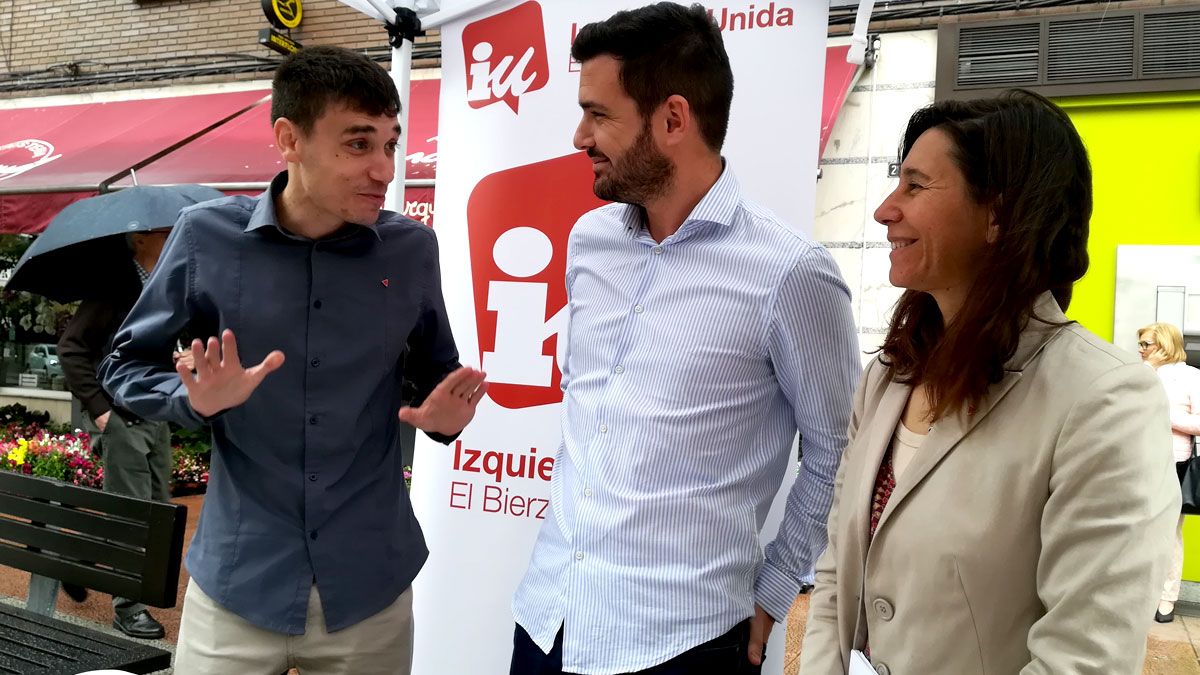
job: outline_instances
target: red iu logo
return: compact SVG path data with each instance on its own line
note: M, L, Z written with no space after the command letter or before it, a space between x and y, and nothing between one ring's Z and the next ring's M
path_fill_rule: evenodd
M467 94L469 105L473 108L480 108L502 101L517 113L520 96L545 87L549 80L549 71L542 13L539 3L531 0L512 9L470 24L463 30L463 46L466 64L468 89Z
M592 193L593 171L585 153L579 153L502 171L483 178L472 192L468 202L468 228L481 368L488 373L490 399L505 408L523 408L561 402L558 335L567 321L565 286L566 246L572 225L586 212L605 204Z

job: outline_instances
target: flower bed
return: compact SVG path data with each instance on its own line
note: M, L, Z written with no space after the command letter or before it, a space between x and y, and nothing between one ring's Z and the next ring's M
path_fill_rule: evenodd
M41 428L10 425L0 430L0 468L29 475L52 478L84 487L101 488L103 484L103 468L98 460L90 451L90 437L85 432L57 433Z
M47 414L27 411L22 405L0 407L0 470L51 478L81 486L102 489L104 474L101 458L91 452L91 438L86 432L50 423ZM208 482L209 450L206 433L181 431L172 436L172 494L191 494L204 492Z
M52 478L82 486L102 489L104 476L101 458L91 452L91 438L86 432L50 423L48 414L29 411L18 404L0 407L0 470ZM173 456L171 489L173 496L206 492L211 451L209 430L174 429L171 438ZM406 485L411 489L412 467L407 465L402 470Z
M209 476L209 469L208 454L203 452L194 452L184 447L173 445L172 493L176 495L193 494L205 492Z

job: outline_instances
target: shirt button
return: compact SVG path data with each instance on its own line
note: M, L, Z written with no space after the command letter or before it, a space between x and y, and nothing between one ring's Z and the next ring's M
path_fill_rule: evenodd
M315 368L320 366L321 362L319 358L313 358L311 361L311 366Z
M577 551L575 554L575 559L578 560L582 560L584 557L584 553L581 551Z
M590 488L585 488L584 493L585 497L589 497L589 498L593 496L593 490Z
M310 531L310 539L315 540L318 538L318 534L316 530L312 530L314 531Z
M318 424L318 417L314 415L310 417L308 421L309 421L310 425L314 425Z
M663 252L663 248L660 246L655 246L653 249L654 254L657 255L661 255Z
M607 425L602 424L599 428L600 433L607 433L608 429Z
M635 313L639 314L643 313L644 309L642 305L638 304L639 305L635 305L634 310Z
M316 482L318 479L318 475L314 473L308 476L308 479L312 482Z
M313 302L313 307L316 309L321 309L322 305L322 301L321 300L317 300Z
M624 372L624 368L619 365L615 367L614 372L617 374L621 374Z

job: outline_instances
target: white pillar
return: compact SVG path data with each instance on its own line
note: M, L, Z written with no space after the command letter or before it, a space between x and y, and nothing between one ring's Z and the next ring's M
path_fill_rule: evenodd
M386 192L384 208L399 213L404 211L409 107L411 67L413 44L411 39L405 39L399 48L392 49L391 75L400 97L401 105L398 120L401 129L395 156L396 171L394 179ZM394 4L398 8L405 8L415 10L416 0L400 0Z

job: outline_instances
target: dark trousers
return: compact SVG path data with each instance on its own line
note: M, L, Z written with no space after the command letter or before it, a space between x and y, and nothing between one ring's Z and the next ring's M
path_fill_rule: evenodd
M173 460L168 423L143 420L128 421L112 411L104 431L100 432L89 418L86 426L93 439L93 450L99 449L104 467L104 491L148 500L169 501ZM146 609L146 605L118 596L112 596L114 611L119 617L127 617Z
M759 675L762 667L751 665L747 656L750 623L747 619L725 634L698 646L660 665L628 675ZM515 628L513 655L509 675L572 675L562 670L562 647L563 635L560 629L550 654L544 654L520 625Z

